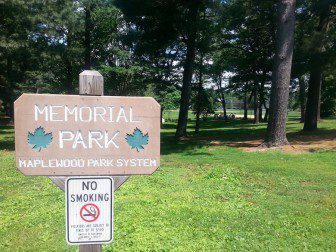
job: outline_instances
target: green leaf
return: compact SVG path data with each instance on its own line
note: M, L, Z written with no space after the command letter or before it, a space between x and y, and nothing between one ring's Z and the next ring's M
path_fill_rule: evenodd
M40 126L41 127L36 128L34 132L34 134L30 132L28 132L28 143L32 145L33 145L33 149L38 149L39 153L40 152L42 148L46 148L52 141L53 137L52 138L52 133L45 133L45 132L44 128Z
M132 149L136 148L139 153L139 150L143 150L144 149L143 145L147 145L148 143L148 139L149 137L147 132L145 135L144 135L140 129L136 128L133 132L133 134L127 134L125 140L126 138L127 143L131 146L131 150Z

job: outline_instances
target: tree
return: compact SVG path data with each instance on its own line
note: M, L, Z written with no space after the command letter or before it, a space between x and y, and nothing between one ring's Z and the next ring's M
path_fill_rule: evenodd
M304 122L305 118L306 104L306 83L305 76L300 76L299 79L299 91L300 109L300 121L301 123Z
M175 135L178 138L183 137L187 135L187 126L189 106L190 97L191 89L191 83L193 74L196 49L197 23L198 24L200 5L201 1L190 1L188 6L186 38L186 55L184 67L181 98L179 114L177 127Z
M153 1L149 0L145 1L135 0L130 1L120 0L116 0L116 4L124 14L126 21L131 23L133 28L130 33L134 38L133 43L135 46L135 52L142 61L149 63L151 68L156 62L155 66L161 66L162 58L167 58L174 54L181 57L175 60L180 64L174 64L182 66L182 82L180 108L178 123L176 133L177 138L187 135L187 123L191 89L191 83L193 75L196 52L198 26L200 10L206 5L205 1L184 1L180 0L174 1Z
M32 27L33 19L31 9L34 5L34 1L29 0L23 3L22 1L16 0L11 1L1 1L0 4L1 13L0 18L0 77L1 81L0 90L0 99L4 105L5 114L13 119L14 112L13 103L18 95L19 85L24 79L24 74L30 65L29 62L30 55L28 45L28 40L29 32Z
M312 131L317 129L317 123L319 118L319 114L321 90L323 67L325 64L325 60L323 60L324 52L326 51L325 46L325 36L329 28L331 11L333 6L335 5L335 0L320 0L315 6L317 14L319 18L318 25L316 28L312 41L310 64L310 75L306 109L304 125L304 131Z
M201 117L203 117L205 121L206 119L208 114L210 114L214 113L215 106L215 102L213 90L211 89L206 89L202 87L201 91L198 90L199 87L197 87L197 92L194 92L194 95L192 96L191 103L192 108L196 116L195 130L195 134L200 132L200 125Z
M274 60L274 66L272 76L273 77L271 90L270 105L270 111L267 129L267 135L265 143L267 147L287 145L288 143L286 136L286 129L287 111L291 71L294 39L295 17L295 0L278 0L277 20L276 49Z
M254 123L261 121L263 108L267 109L266 104L268 100L268 90L267 86L270 78L271 68L271 59L273 55L274 41L275 34L274 33L274 5L273 1L264 1L250 0L246 1L240 0L235 0L230 2L225 12L222 13L221 34L222 38L220 42L220 51L222 55L222 62L223 70L234 73L231 84L227 88L238 96L242 93L249 93L249 96L254 98Z

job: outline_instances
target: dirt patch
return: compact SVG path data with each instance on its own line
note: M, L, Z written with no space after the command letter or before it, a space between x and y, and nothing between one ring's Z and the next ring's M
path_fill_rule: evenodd
M264 151L275 150L280 150L286 153L297 154L311 153L312 152L324 150L336 150L336 139L326 139L322 138L322 140L320 136L304 136L302 135L301 137L297 136L296 137L291 139L289 138L290 145L285 146L278 148L261 148L259 147L262 142L260 139L259 144L258 146L245 147L244 150L248 152ZM253 141L256 142L258 141Z
M231 147L246 148L258 147L262 142L262 140L248 140L246 141L238 141L234 142L222 141L211 141L209 144L212 146L227 146Z
M258 152L280 150L286 153L295 154L300 154L311 153L316 151L331 150L336 150L336 130L320 130L314 135L310 135L304 132L296 132L288 133L287 137L290 143L290 145L277 148L267 148L261 147L264 140L265 135L261 134L255 134L252 132L249 134L239 135L235 140L234 137L236 135L228 134L220 134L216 135L184 137L179 140L186 142L192 142L196 144L208 145L210 151L215 150L219 147L225 148L226 147L230 147L239 148L247 152Z
M276 150L280 150L286 153L297 154L301 154L324 150L336 150L336 139L331 136L319 136L297 135L289 137L290 145L281 147L272 148L268 148L260 147L264 139L251 140L230 142L228 141L210 141L209 144L211 146L224 146L240 148L247 152L259 152Z

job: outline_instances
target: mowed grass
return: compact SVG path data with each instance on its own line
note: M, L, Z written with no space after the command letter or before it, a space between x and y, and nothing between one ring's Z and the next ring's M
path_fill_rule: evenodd
M162 132L162 146L161 167L151 176L132 176L115 194L115 207L114 242L104 246L104 251L336 251L336 150L322 150L298 155L284 153L280 151L256 152L246 152L242 149L212 144L213 140L234 142L246 140L260 139L265 135L266 124L254 125L249 121L236 120L234 121L212 121L202 122L202 131L198 137L192 134L194 123L190 122L191 138L180 142L174 140L174 123L166 123ZM48 178L23 176L16 170L14 162L13 131L12 127L0 127L0 251L77 251L79 247L67 245L65 241L65 219L64 194ZM336 139L336 118L320 122L320 130L314 133L322 138ZM287 126L289 136L298 134L303 126L292 115Z

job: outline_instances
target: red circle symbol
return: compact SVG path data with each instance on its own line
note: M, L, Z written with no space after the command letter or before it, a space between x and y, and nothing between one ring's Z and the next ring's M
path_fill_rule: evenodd
M92 222L98 219L99 215L100 215L100 211L97 205L89 203L90 204L85 204L80 210L80 215L81 219L85 221L86 222Z

